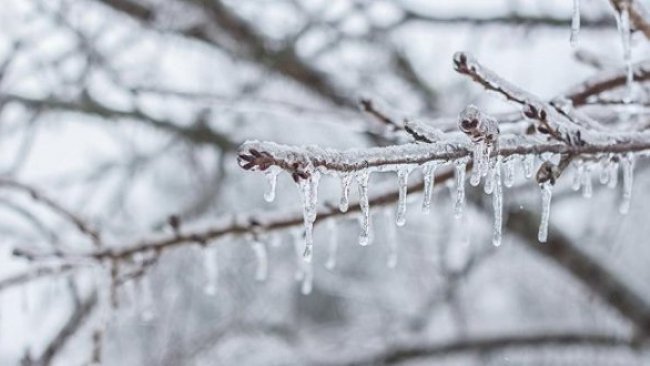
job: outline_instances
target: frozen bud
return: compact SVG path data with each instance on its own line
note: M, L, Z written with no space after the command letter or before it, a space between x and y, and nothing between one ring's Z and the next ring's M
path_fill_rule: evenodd
M485 142L489 144L494 142L498 139L499 130L498 123L496 119L488 115L483 113L474 105L469 105L459 114L458 126L461 131L470 137L473 142Z
M545 121L547 117L547 114L543 106L537 104L533 102L525 102L522 113L523 112L524 116L530 119Z
M465 73L466 74L476 70L476 61L472 55L464 52L456 52L453 57L453 62L455 70L461 73Z
M558 167L549 161L545 161L539 168L536 174L536 179L539 184L542 184L548 182L552 185L554 185L556 181L560 174Z

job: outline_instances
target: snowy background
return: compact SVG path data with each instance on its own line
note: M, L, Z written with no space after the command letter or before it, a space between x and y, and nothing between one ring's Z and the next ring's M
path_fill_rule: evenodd
M366 98L397 120L454 117L470 102L494 114L517 110L452 70L452 56L458 50L468 51L505 78L548 100L601 71L576 58L578 50L599 60L601 69L623 68L623 51L614 11L607 0L581 0L582 25L575 48L569 43L573 2L566 0L361 1L343 0L4 0L0 1L0 177L29 184L99 229L106 246L118 248L137 244L141 239L171 235L169 215L180 216L181 228L207 228L217 222L261 212L302 217L300 195L289 175L280 173L274 202L264 201L265 175L243 171L237 164L236 146L249 139L347 149L392 143L382 124L358 108L358 100ZM79 365L92 362L93 333L102 329L102 363L108 365L281 365L376 363L393 350L449 344L460 341L513 335L594 334L620 338L622 345L549 344L452 351L427 356L383 361L410 364L473 365L649 365L643 337L636 348L625 342L649 327L612 305L621 294L594 290L610 278L575 276L573 267L581 263L540 252L536 236L517 236L505 229L502 246L492 247L492 217L488 197L466 187L475 204L468 204L462 221L453 216L454 186L437 186L431 215L421 214L421 193L409 195L406 226L395 228L394 205L372 209L373 245L358 246L358 216L345 216L316 225L312 292L301 294L304 263L296 251L302 244L303 225L261 234L229 235L211 242L208 248L193 243L166 250L145 274L118 287L116 310L106 304L109 279L104 265L72 258L78 269L0 289L0 364ZM554 191L549 238L560 235L637 295L641 304L650 303L650 288L647 163L637 160L633 198L628 215L620 215L621 184L610 190L593 175L594 195L588 199L571 189L571 168ZM58 260L30 261L12 254L17 247L38 253L86 253L95 247L71 222L21 191L0 185L0 280ZM506 214L541 211L539 187L517 167L516 185L504 191ZM80 304L98 289L99 302L50 357L44 357ZM371 175L370 195L397 189L395 173ZM319 202L339 201L340 181L324 177L319 188ZM632 61L646 59L648 41L637 31L632 36ZM325 269L330 243L338 243L336 268ZM259 282L260 244L268 257L268 274ZM386 267L391 245L399 247L396 268ZM422 179L417 170L409 179Z

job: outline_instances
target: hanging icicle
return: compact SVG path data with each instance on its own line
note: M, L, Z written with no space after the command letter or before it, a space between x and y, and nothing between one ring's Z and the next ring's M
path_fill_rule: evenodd
M341 194L339 204L339 210L342 212L347 212L349 205L349 196L350 184L352 179L352 175L348 173L344 173L340 178L341 184Z
M267 189L264 194L264 199L268 202L272 202L275 200L276 192L277 181L277 177L282 170L274 166L268 168L264 173L268 182Z
M573 10L571 26L571 31L570 42L571 46L575 48L577 44L577 40L580 29L580 0L573 0Z
M572 183L572 188L574 191L578 191L581 187L583 185L584 179L584 164L582 160L578 160L574 162L573 178Z
M484 166L486 161L486 145L484 141L480 141L474 144L473 157L473 166L470 181L471 186L478 186L480 182L484 170Z
M405 167L399 169L397 173L398 177L398 190L399 194L397 206L397 211L395 217L395 222L397 226L404 226L406 222L407 196L407 189L408 181L409 169Z
M544 243L547 241L548 235L548 230L550 215L550 208L552 196L552 190L553 186L550 182L547 182L540 184L541 192L542 209L540 226L539 227L538 238L539 242Z
M335 219L328 220L326 225L329 236L328 258L326 262L325 267L329 270L333 270L336 266L337 259L338 239L338 227Z
M310 262L305 262L303 266L303 277L301 287L301 292L303 295L307 295L311 293L313 288L313 264Z
M456 161L455 175L456 179L456 195L454 211L456 219L462 217L465 203L465 178L467 161L463 159Z
M213 296L217 293L218 273L218 252L217 248L213 246L204 249L202 253L203 257L204 263L205 280L204 293L209 296Z
M320 179L320 175L316 170L306 179L299 181L299 187L302 193L303 203L303 214L305 233L305 245L303 255L305 261L311 261L313 254L313 225L316 219L317 214L318 194L318 184Z
M510 158L504 161L503 166L504 164L504 171L505 169L504 175L503 184L507 187L509 188L513 186L515 181L516 159L513 157Z
M526 155L522 161L523 165L524 176L528 179L532 177L533 173L535 160L535 156L533 155Z
M361 227L361 232L359 236L359 244L366 247L370 242L370 211L368 197L368 187L369 173L366 171L362 171L357 175L357 179L359 194L359 202L361 213L360 225Z
M268 259L266 247L264 243L257 240L252 241L252 248L256 256L257 264L255 278L258 281L266 281L268 274Z
M424 194L422 206L422 210L425 214L429 214L431 206L435 181L436 163L429 163L424 166L423 170L424 182Z
M501 164L502 158L499 156L495 165L494 169L494 191L492 195L493 201L494 217L493 240L493 246L500 246L502 241L502 226L503 204L503 192L501 178Z
M582 178L582 184L583 190L582 194L584 198L591 198L593 194L593 190L592 173L591 174L592 168L590 164L585 164L584 173L583 171Z
M626 83L627 93L623 100L627 103L631 103L633 99L633 72L631 52L631 28L630 24L629 3L622 0L620 7L620 11L617 15L617 22L622 44L623 52L623 57L626 69Z
M629 211L631 202L632 194L633 183L634 173L634 158L633 154L629 153L621 158L621 165L623 177L623 194L621 203L618 211L622 214L627 214Z

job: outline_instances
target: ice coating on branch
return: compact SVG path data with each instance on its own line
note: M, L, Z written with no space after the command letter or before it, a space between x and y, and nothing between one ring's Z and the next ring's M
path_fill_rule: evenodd
M513 186L515 181L516 167L516 158L512 157L504 161L504 171L505 169L504 175L503 184L507 187L509 188Z
M502 226L503 204L503 195L501 179L501 166L502 158L498 156L494 169L494 191L492 196L493 200L494 221L493 224L493 239L492 241L494 246L500 246L502 241Z
M456 193L454 211L455 217L458 218L462 217L465 203L465 181L466 167L467 163L465 159L460 160L456 161L455 173L456 183Z
M424 165L423 169L424 183L424 194L422 206L422 210L425 214L429 214L431 206L435 181L435 172L437 167L437 163L429 163Z
M298 184L302 194L303 204L303 214L305 233L305 245L303 255L305 261L309 262L312 260L313 252L313 225L316 219L317 214L318 194L318 185L320 178L320 173L313 171L308 178L304 180L300 180Z
M370 228L370 212L368 198L368 187L369 173L366 171L361 171L356 177L358 186L359 198L359 202L361 214L360 224L361 228L361 232L359 236L359 245L365 246L369 244Z
M580 0L573 0L573 9L571 27L571 33L570 40L571 46L575 48L577 43L577 40L580 28Z
M395 217L395 222L397 226L404 226L406 222L407 196L407 192L408 176L411 169L404 167L399 169L397 173L398 177L398 191L399 193L397 207L397 211Z
M264 172L267 179L268 183L267 189L264 194L264 199L268 202L273 202L275 198L276 194L277 178L278 174L282 171L277 167L271 167Z
M542 243L546 243L548 236L548 230L550 215L550 208L552 196L552 191L553 185L549 182L545 182L540 184L541 192L541 199L542 205L541 218L538 235L538 241Z
M632 100L633 78L633 72L631 56L631 35L630 16L628 7L630 6L628 2L622 1L620 12L617 13L617 19L618 29L621 37L623 52L623 57L626 69L626 80L627 94L624 99L629 104Z
M622 170L623 180L623 194L621 203L618 211L622 214L627 214L629 211L631 202L632 194L633 180L634 176L633 172L634 166L634 156L629 153L622 157L620 162Z
M398 240L397 236L396 227L393 223L393 213L389 210L385 210L384 212L386 223L385 227L386 233L386 239L388 247L388 254L386 263L388 268L395 268L397 264L398 254L397 242Z
M404 127L405 131L411 135L417 142L422 142L429 143L441 141L444 139L444 132L439 129L424 123L410 120L404 121Z
M203 254L205 277L206 282L203 290L206 295L210 296L214 296L217 290L218 274L218 251L216 247L209 247L204 250Z
M268 273L268 260L266 247L264 243L257 240L254 240L251 245L256 257L257 263L256 271L255 276L256 281L265 281L267 277Z
M329 236L328 257L325 266L328 270L333 270L336 266L337 259L338 241L338 227L336 221L332 219L327 221L327 229Z
M340 179L341 181L341 194L339 204L339 210L342 212L347 212L349 205L349 195L350 185L352 178L352 174L342 174Z

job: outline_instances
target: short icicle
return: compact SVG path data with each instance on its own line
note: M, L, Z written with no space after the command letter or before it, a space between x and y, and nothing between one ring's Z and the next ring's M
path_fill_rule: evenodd
M494 191L492 195L493 200L494 218L493 239L492 241L494 246L500 246L502 241L502 227L503 205L503 191L501 179L501 157L499 156L495 165L494 170Z
M433 191L435 182L436 163L429 163L424 166L423 170L424 182L424 195L422 205L422 212L429 215L430 211L433 195Z
M369 173L366 171L362 171L357 175L357 179L359 195L359 202L361 214L360 224L361 226L361 232L359 236L359 244L366 247L370 242L370 212L368 196L368 189Z
M515 181L515 179L516 161L514 157L512 157L508 159L503 163L505 172L504 173L503 185L504 185L509 188L513 186Z
M277 177L281 170L275 167L270 167L265 171L265 175L267 179L268 183L267 189L264 194L264 199L268 202L272 202L275 200L276 192L277 181Z
M395 217L395 222L397 226L404 226L406 222L407 196L407 192L408 178L409 172L408 168L400 168L397 173L398 177L398 190L399 194L397 206L397 211Z
M478 186L480 182L482 174L484 161L485 160L484 156L486 147L485 142L481 141L474 144L473 157L473 166L471 175L470 180L470 184L473 186Z
M535 156L533 155L526 155L523 160L523 169L525 178L531 178L533 174L535 160Z
M580 12L580 0L573 0L573 9L571 27L571 31L570 42L571 46L575 48L577 44L578 35L580 30L580 19L581 21Z
M628 213L630 208L631 203L633 183L634 173L634 157L630 152L621 158L621 163L623 179L623 191L622 200L619 208L619 212L624 215Z
M539 242L544 243L547 241L548 235L548 230L550 215L550 208L552 196L552 190L553 186L549 181L544 183L540 184L542 205L541 220L539 228L538 237Z
M588 164L585 165L584 171L582 175L582 184L583 190L582 194L584 198L591 198L593 194L592 167Z
M258 240L254 240L252 243L252 248L256 256L257 264L255 276L255 280L260 282L266 280L268 275L268 260L266 247L264 243Z
M619 174L619 163L616 161L612 160L609 165L609 175L607 187L611 189L615 188L618 184Z
M341 194L339 204L339 210L342 212L347 212L349 205L349 195L350 185L352 178L351 174L346 173L341 176Z
M460 160L456 162L455 172L456 184L456 196L454 209L455 217L458 218L462 217L465 203L465 180L466 168L467 162L464 160Z
M218 273L218 251L216 247L207 247L203 252L204 267L205 275L205 280L204 293L209 296L213 296L217 293Z
M325 264L325 266L328 270L332 270L336 267L338 246L338 227L335 219L328 220L326 225L329 237L328 258Z

